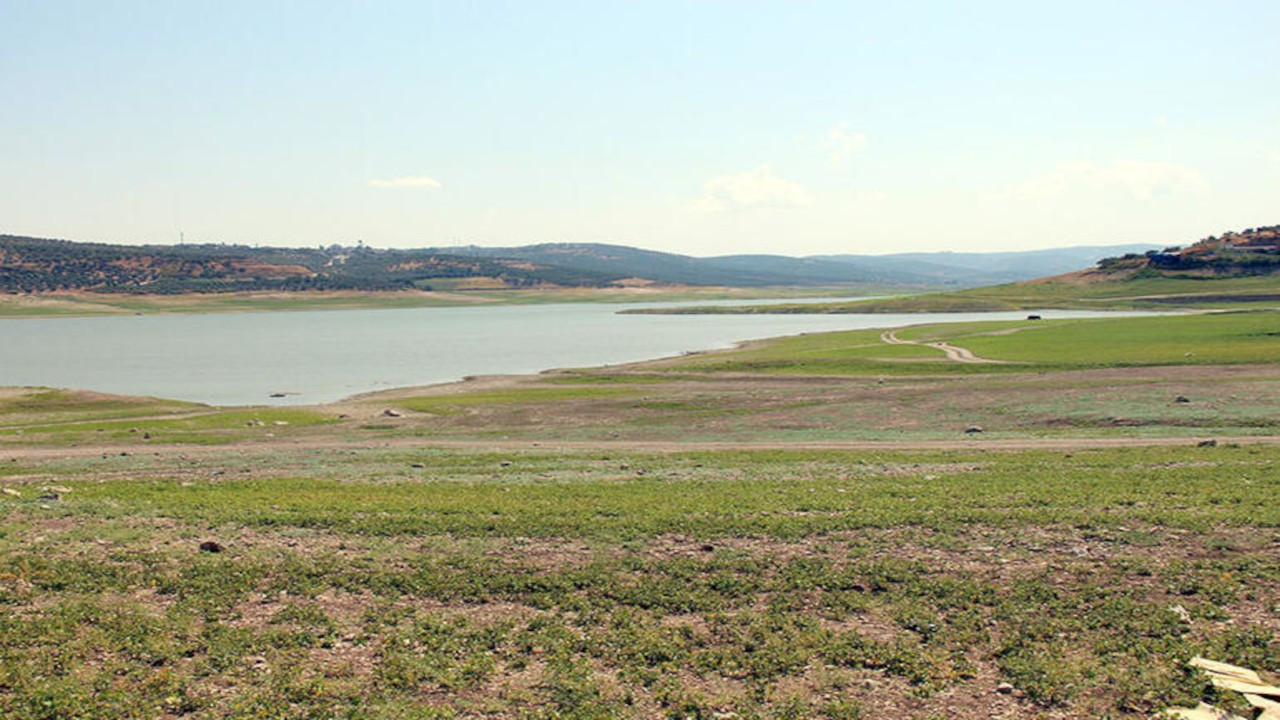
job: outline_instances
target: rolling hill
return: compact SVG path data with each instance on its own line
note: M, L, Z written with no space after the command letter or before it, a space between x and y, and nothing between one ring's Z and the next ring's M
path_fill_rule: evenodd
M1099 260L1095 267L1027 281L951 291L860 301L805 304L780 304L725 307L687 307L643 312L713 313L883 313L989 311L1031 309L1140 309L1256 307L1260 304L1280 304L1280 226L1270 226L1202 239L1184 248L1173 247L1141 253L1131 252Z
M222 244L128 245L78 242L0 234L0 292L19 293L58 291L146 294L215 293L255 290L291 291L324 290L491 289L553 287L621 287L631 285L727 286L740 288L841 286L856 291L902 288L971 287L988 283L993 278L1030 278L1067 268L1085 267L1104 255L1145 249L1150 246L1117 246L1109 248L1073 248L1007 253L917 253L879 256L859 255L792 257L777 255L735 255L703 258L616 245L588 243L554 243L498 248L470 246L417 249L378 249L362 245L307 248L280 248Z

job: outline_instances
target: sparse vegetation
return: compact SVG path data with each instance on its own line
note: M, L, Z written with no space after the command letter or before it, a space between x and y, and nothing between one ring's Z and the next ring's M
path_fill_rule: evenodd
M1204 315L917 326L897 330L891 345L876 331L816 334L644 364L369 396L328 408L221 408L37 388L5 390L0 396L0 700L0 716L18 718L593 718L1144 717L1216 693L1185 661L1199 654L1268 670L1280 669L1275 608L1280 605L1280 486L1277 482L1275 311ZM947 360L930 342L949 342L1005 364Z
M1280 598L1273 544L1280 538L1274 449L1246 447L1071 452L856 452L608 453L428 451L296 451L259 456L206 455L193 462L108 457L25 466L3 482L23 495L2 499L4 573L0 575L0 712L7 717L466 717L694 717L730 712L749 717L965 716L966 708L1069 717L1138 717L1198 697L1204 686L1183 664L1196 653L1227 657L1263 667L1280 666L1269 610ZM70 487L58 500L40 499L38 487L54 482ZM215 537L225 550L206 554L195 546ZM229 465L250 467L248 474L210 474ZM1016 688L1009 696L993 692L1000 681ZM405 478L410 460L427 469Z

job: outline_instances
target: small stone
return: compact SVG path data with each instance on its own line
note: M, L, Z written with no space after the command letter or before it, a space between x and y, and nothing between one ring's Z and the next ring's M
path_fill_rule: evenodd
M1011 694L1014 690L1014 686L1007 682L1000 682L996 688L996 692L1002 694Z
M14 497L21 497L21 492L12 488L7 487L0 490L3 494L8 495Z
M382 415L386 417L400 417L403 415L398 411L389 408L383 410Z
M59 493L68 493L73 492L71 488L63 486L42 486L40 489L41 491Z
M702 544L699 549L703 552L712 552L715 550L715 546L712 544Z
M1217 441L1213 439L1204 440L1197 443L1197 447L1213 447L1217 445Z
M983 433L984 429L980 426L974 425L966 428L964 431L967 434L972 434Z
M423 469L426 467L425 464L421 463L412 463L410 468L419 469Z
M1190 403L1190 399L1182 395L1177 395L1174 401L1176 403Z
M510 461L501 461L500 464L501 467L510 467L513 463Z
M142 436L142 439L147 440L151 439L151 436L149 432L145 432Z
M223 546L214 541L205 541L199 544L199 550L203 552L215 553L219 553L223 551Z

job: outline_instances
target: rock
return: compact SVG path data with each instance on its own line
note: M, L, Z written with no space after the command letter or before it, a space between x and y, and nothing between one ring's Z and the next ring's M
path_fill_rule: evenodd
M964 431L967 434L974 434L983 433L984 429L980 426L974 425L966 428Z
M269 397L274 398L281 398L286 397L286 394L281 392L270 393Z
M63 486L42 486L40 489L41 491L59 493L68 493L73 492L71 488Z
M421 463L412 463L410 467L416 469L423 469L426 467L425 464Z
M287 426L289 423L286 421L280 421L278 420L271 423L275 426Z
M1026 319L1029 320L1041 320L1043 316L1036 314L1029 314Z
M1189 624L1192 623L1192 616L1186 608L1180 604L1176 604L1169 607L1169 610L1177 616L1181 622Z
M1213 447L1217 445L1217 441L1213 439L1203 440L1197 443L1197 447Z
M513 463L510 461L501 461L500 463L500 467L508 467L512 466Z
M8 495L14 497L21 497L21 493L17 490L7 487L0 490L3 494Z
M199 550L203 552L215 553L219 553L223 551L223 546L214 541L205 541L199 544Z
M142 436L142 439L147 440L151 439L151 436L149 432L145 432Z
M37 498L42 500L57 501L61 499L61 495L57 493L47 492L42 494Z
M402 417L402 413L392 409L384 409L382 415L386 417Z
M1013 685L1007 682L1000 682L996 688L996 692L1002 694L1009 694L1013 693L1014 689Z
M703 552L714 552L715 548L714 544L702 544L699 549Z
M1179 395L1175 397L1174 403L1190 403L1190 399L1183 395Z

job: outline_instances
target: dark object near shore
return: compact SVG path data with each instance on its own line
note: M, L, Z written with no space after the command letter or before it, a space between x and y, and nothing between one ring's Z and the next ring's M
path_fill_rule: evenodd
M270 393L269 397L274 398L282 398L286 397L286 394L281 392Z
M1036 314L1029 314L1026 319L1029 320L1041 320L1043 316Z
M205 541L199 544L199 550L203 552L218 553L223 551L223 546L214 541Z
M1186 396L1180 395L1175 398L1175 403L1190 403L1190 400Z
M1217 445L1217 441L1213 439L1204 440L1197 443L1197 447L1214 447Z
M967 434L972 434L983 433L984 429L982 427L974 425L968 427L963 431Z

